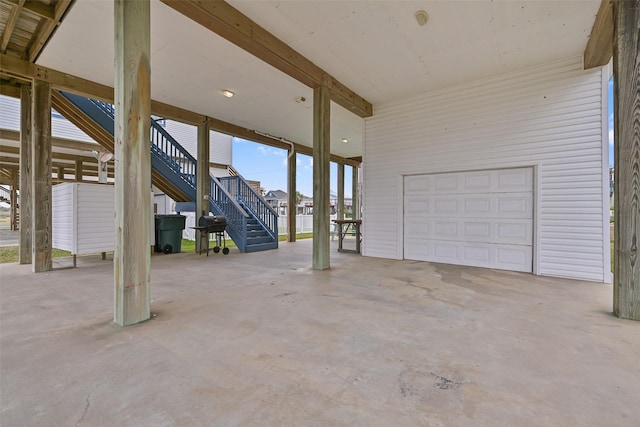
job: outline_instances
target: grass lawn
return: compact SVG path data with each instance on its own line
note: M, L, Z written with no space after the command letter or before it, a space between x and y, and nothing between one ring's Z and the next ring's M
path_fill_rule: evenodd
M195 252L195 241L183 239L181 245L181 252ZM303 239L312 238L313 234L311 233L296 233L296 238L300 240ZM232 248L237 246L231 239L226 239L226 246ZM215 242L212 238L209 242L209 247L212 248L216 246ZM279 241L286 241L287 237L286 235L279 235Z
M18 262L18 246L13 246L11 247L0 247L0 263L9 263ZM54 258L71 256L70 252L54 248L52 251L52 257Z
M18 262L18 246L13 246L11 247L0 247L0 263L11 263ZM183 239L181 245L181 252L195 252L195 241L187 240ZM54 248L52 251L52 257L55 258L71 256L70 252ZM312 237L312 233L300 233L296 235L297 239L306 239ZM237 247L231 239L226 239L226 247ZM279 241L286 241L286 235L279 236ZM214 241L209 242L211 248L215 247L216 245Z

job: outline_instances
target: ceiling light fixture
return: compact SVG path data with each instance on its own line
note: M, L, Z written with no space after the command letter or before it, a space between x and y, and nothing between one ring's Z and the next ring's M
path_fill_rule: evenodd
M415 12L415 17L417 21L420 26L424 26L427 22L428 21L428 17L427 13L423 10L418 10L420 11Z
M346 138L342 138L341 141L342 143L346 144L350 141Z
M222 93L225 97L230 98L234 96L235 95L234 92L233 92L229 90L223 90Z

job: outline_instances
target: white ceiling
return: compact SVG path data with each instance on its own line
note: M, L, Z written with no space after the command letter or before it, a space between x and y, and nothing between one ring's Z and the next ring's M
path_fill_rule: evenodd
M583 53L601 0L565 1L322 1L262 1L230 0L232 5L369 101L375 106L435 89ZM259 60L156 0L152 0L151 35L152 93L153 99L310 146L312 142L312 90ZM39 64L113 86L113 5L110 0L77 1L39 59ZM333 103L332 108L332 153L346 157L361 155L365 121ZM429 14L428 24L420 28L413 15L421 8ZM233 90L237 95L229 100L221 95L223 89ZM307 99L303 104L294 100L301 96ZM341 138L349 138L349 144L339 143Z

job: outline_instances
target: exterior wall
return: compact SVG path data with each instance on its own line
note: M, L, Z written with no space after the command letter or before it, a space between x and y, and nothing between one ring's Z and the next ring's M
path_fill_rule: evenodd
M68 251L75 253L76 248L75 245L76 238L75 237L76 229L75 224L75 200L74 187L67 183L63 184L57 184L52 187L52 247Z
M115 244L115 189L113 185L72 182L59 184L52 187L52 247L67 250L73 254L80 255L113 251ZM150 225L150 246L154 244L154 225L153 212L151 212ZM153 203L154 195L150 193L151 202Z
M0 129L4 129L18 131L20 130L20 100L16 98L0 95ZM52 120L52 136L79 141L91 142L95 141L53 109Z
M534 170L534 274L611 282L608 217L608 151L606 117L608 70L582 70L582 59L577 57L421 95L395 103L375 106L375 116L366 120L363 173L363 256L403 259L403 175L532 166Z

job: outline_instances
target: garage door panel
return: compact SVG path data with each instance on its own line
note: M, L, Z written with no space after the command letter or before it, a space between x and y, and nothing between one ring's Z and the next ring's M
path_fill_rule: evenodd
M532 168L521 168L517 169L495 170L496 176L498 191L511 192L522 192L531 191L533 187L533 172Z
M416 197L408 201L405 206L405 213L409 215L415 214L416 215L423 215L425 212L429 212L429 200L426 198L421 198Z
M412 186L405 185L405 219L404 236L405 258L429 261L522 271L532 271L533 213L533 172L531 168L517 168L519 169L463 172L407 177Z
M459 221L451 220L436 220L432 222L434 227L429 228L434 231L428 236L436 239L449 240L459 240Z
M533 214L533 199L531 191L526 193L507 193L496 196L495 201L495 214L502 218L532 218Z
M499 268L517 271L527 272L531 272L532 247L528 246L512 246L510 247L496 247L496 268Z
M459 178L454 174L442 174L440 175L434 175L430 177L433 181L433 185L434 193L442 193L446 194L459 191Z
M461 214L465 217L490 216L492 213L492 199L488 196L483 197L468 197L464 198L464 209Z
M492 191L493 185L495 179L493 171L481 171L479 172L473 172L465 174L461 177L462 185L461 189L465 192L488 192Z

